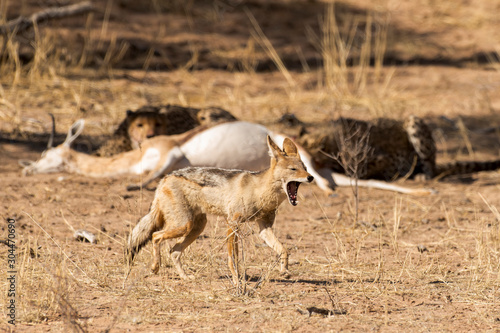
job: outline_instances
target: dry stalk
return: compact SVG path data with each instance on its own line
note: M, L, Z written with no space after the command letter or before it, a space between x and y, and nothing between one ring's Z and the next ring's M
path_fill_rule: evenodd
M337 251L341 252L340 253L340 258L341 258L340 262L347 262L348 260L347 250L345 245L339 235L335 232L336 228L335 229L336 224L341 218L342 214L339 213L337 216L337 219L334 224L328 217L323 207L319 201L316 195L314 194L315 199L318 206L321 210L324 218L327 221L331 228L331 233L333 236L336 242Z
M48 320L51 314L59 314L67 329L76 332L85 332L86 330L82 325L80 317L76 308L69 300L69 296L70 290L75 288L75 286L69 287L70 280L67 275L68 271L71 274L64 262L66 258L59 253L50 253L49 247L45 247L44 253L40 254L38 250L40 247L37 239L32 243L31 238L23 247L23 258L21 262L20 269L18 290L21 297L19 299L21 314L20 322L36 323ZM44 256L47 259L42 262L36 259L40 256Z
M61 275L61 268L59 268L53 276L54 285L51 287L52 291L55 296L58 306L65 324L68 329L73 332L87 332L80 323L79 320L80 314L79 316L78 312L68 299L68 295L69 289L67 278Z
M98 283L88 276L86 272L73 261L62 248L58 242L37 222L31 215L26 212L22 212L27 216L28 216L35 225L39 227L54 244L60 249L61 253L65 256L67 260L73 264L78 270L82 272L85 277L95 285L99 285Z
M362 175L366 173L367 161L373 150L369 145L370 131L368 127L365 132L361 129L350 126L346 122L341 131L336 134L335 139L339 148L339 153L335 156L327 154L330 157L337 161L345 171L346 175L354 179L354 185L351 187L354 195L355 203L354 214L355 212L353 227L359 222L359 193L358 180Z
M108 0L106 4L106 8L104 13L104 17L102 22L100 34L99 39L97 46L97 49L101 48L102 44L108 33L108 30L110 18L112 10L113 0Z
M320 24L322 28L322 34L319 38L311 28L307 27L308 38L321 54L323 61L323 79L326 88L335 93L336 97L343 99L355 96L359 97L365 94L366 89L371 73L369 69L373 65L375 69L375 82L382 82L380 93L385 91L394 72L390 73L382 79L382 70L387 44L388 27L391 17L387 14L381 18L374 18L374 13L368 13L365 19L355 16L348 21L344 21L341 28L337 22L335 10L335 0L326 4L325 17ZM355 67L353 79L350 79L351 66ZM364 30L362 33L359 27L364 23Z
M111 40L99 70L103 72L107 71L110 78L112 76L111 72L112 66L118 63L122 60L126 53L128 49L129 45L128 43L122 41L120 45L117 47L116 35L112 35ZM144 69L148 68L145 63ZM150 60L146 59L146 63Z
M14 32L8 35L0 37L3 41L2 49L0 49L0 73L2 77L13 73L14 77L12 80L11 86L12 86L11 90L15 90L15 88L19 83L21 77L22 71L22 66L19 57L18 48L19 50L19 45L16 41L15 43L14 40L15 33Z
M470 157L474 157L474 152L472 146L469 136L469 131L465 125L462 118L460 117L459 116L457 123L457 125L459 129L460 135L461 135L463 139Z
M252 35L255 39L267 53L268 55L273 61L280 72L284 77L287 81L289 85L293 90L297 85L295 81L290 73L284 64L279 55L273 46L260 27L257 21L253 15L249 10L245 8L245 11L255 31L252 31Z
M80 58L76 67L81 70L87 63L92 55L92 53L94 49L92 43L93 45L92 25L94 17L94 13L90 13L87 18L85 26L85 30L83 47L82 52Z
M378 281L383 278L384 272L384 265L385 263L383 253L383 245L382 234L380 230L378 233L378 246L379 256L378 260L377 267L376 275L374 279L374 283Z
M400 226L401 220L402 198L395 197L394 214L394 221L392 235L392 239L394 250L396 254L396 259L398 256L399 252L398 235L398 231ZM398 204L398 200L399 198L399 202Z

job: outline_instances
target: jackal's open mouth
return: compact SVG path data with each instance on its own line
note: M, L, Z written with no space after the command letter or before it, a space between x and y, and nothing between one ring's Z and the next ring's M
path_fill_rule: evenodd
M288 182L286 187L289 201L293 206L296 206L297 204L297 196L299 185L301 184L300 182L292 181L290 182Z

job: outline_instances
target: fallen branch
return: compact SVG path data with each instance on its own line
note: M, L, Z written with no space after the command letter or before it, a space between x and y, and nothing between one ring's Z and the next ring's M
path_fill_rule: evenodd
M5 35L12 32L20 32L28 29L34 25L47 20L54 19L71 16L82 14L88 12L92 10L92 5L90 1L86 1L80 3L57 8L50 8L33 14L28 18L21 16L15 19L10 21L4 25L0 26L0 34Z

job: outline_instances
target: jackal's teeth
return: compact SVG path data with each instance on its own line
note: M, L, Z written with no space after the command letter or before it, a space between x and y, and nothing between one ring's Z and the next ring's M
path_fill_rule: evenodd
M287 189L287 193L289 200L290 204L291 204L294 206L298 205L297 204L297 195L300 182L292 181L290 182L288 182L286 187Z

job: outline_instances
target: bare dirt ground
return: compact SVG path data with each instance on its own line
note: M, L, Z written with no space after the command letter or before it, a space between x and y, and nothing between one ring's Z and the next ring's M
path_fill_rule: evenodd
M288 111L313 124L342 115L368 120L380 116L402 119L413 113L425 118L432 126L438 146L438 161L498 159L500 152L500 79L498 49L500 40L499 1L419 1L407 2L349 0L335 3L336 30L327 22L329 4L319 1L96 1L94 13L46 22L9 39L3 35L0 57L0 217L0 241L8 238L7 218L16 219L16 327L9 324L8 296L1 304L0 328L8 332L121 331L384 331L500 331L500 174L496 171L424 183L406 180L404 186L435 188L439 193L424 198L362 188L357 222L352 188L338 188L334 197L325 197L316 186L301 186L299 206L281 205L275 226L276 233L290 250L292 279L279 278L274 253L262 244L252 223L246 225L243 246L248 281L242 294L232 286L226 262L224 221L212 217L204 234L186 252L183 265L197 277L195 281L181 281L165 256L158 276L149 273L150 247L142 251L129 271L123 255L126 237L139 218L147 212L154 192L127 192L124 187L137 178L92 179L77 175L57 174L21 177L18 159L38 159L45 146L50 126L49 111L56 116L60 143L73 120L86 118L85 136L75 146L87 152L109 135L127 110L147 104L168 103L199 107L213 105L223 107L240 118L268 124ZM0 18L5 22L61 3L57 1L1 1ZM8 247L0 243L0 287L2 295L8 295ZM85 229L97 235L97 245L74 241L72 229ZM329 54L343 44L346 57L330 62Z

